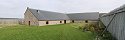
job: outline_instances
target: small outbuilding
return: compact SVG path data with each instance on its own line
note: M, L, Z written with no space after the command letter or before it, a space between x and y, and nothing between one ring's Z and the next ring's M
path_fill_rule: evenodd
M18 21L20 20L17 18L0 18L0 25L19 25L20 21L22 20Z

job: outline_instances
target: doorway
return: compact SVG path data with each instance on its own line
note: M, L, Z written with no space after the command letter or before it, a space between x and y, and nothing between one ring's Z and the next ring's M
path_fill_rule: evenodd
M46 24L49 24L49 21L46 21Z
M85 23L88 23L88 20L85 20Z
M59 22L62 23L62 21Z
M30 20L28 23L29 27L30 25Z
M72 23L74 23L74 20L72 20Z
M66 24L66 20L64 20L64 24Z

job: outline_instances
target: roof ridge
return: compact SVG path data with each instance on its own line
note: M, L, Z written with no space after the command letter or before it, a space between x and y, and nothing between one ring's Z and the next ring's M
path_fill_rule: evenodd
M66 14L55 12L53 12L41 10L29 8L29 9L32 13L32 15L33 13L35 17L39 19L37 20L68 20L69 18ZM37 10L38 10L38 11L37 12Z
M43 11L50 12L61 13L61 12L50 11L46 10L36 9L35 10ZM31 8L27 7L30 9L34 9L35 8ZM62 12L62 14L63 14L63 13Z

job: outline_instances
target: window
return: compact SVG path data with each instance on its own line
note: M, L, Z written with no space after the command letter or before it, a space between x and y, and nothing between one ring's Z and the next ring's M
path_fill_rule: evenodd
M30 20L28 23L29 27L30 25Z
M46 24L49 24L48 20L47 22L46 20Z
M74 20L72 20L72 23L74 23Z
M62 23L62 21L59 22Z
M85 23L88 23L88 20L85 20Z

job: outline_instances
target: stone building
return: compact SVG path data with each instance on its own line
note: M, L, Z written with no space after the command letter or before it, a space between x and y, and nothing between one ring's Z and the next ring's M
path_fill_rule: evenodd
M95 12L83 13L73 13L67 14L55 12L53 12L41 10L29 8L28 7L24 15L24 24L29 25L35 25L40 26L49 25L62 24L70 23L79 22L93 22L98 20L99 16L99 12Z
M94 22L98 21L99 16L99 12L90 12L86 13L71 13L66 15L70 18L70 19L72 23L77 22L83 22L87 23L90 22Z
M27 9L24 15L24 24L29 25L33 25L40 26L49 25L62 24L70 23L70 20L68 16L62 13L53 12L41 10L28 8Z

